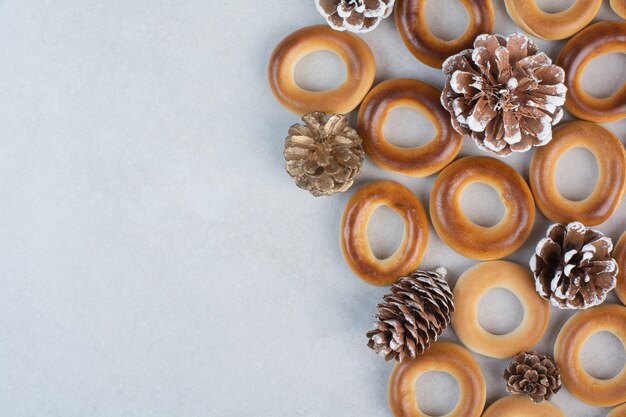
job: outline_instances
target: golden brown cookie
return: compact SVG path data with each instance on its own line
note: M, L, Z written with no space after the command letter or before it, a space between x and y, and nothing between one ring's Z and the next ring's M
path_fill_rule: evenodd
M439 174L434 183L430 199L430 212L433 225L440 238L455 251L470 258L481 260L490 260L502 258L517 250L527 239L532 229L535 217L535 207L531 191L522 177L511 167L497 159L485 157L466 157L452 163ZM472 222L462 210L460 202L461 194L466 187L475 182L483 183L496 189L505 208L504 216L498 224L490 227L483 227Z
M607 417L626 417L626 403L612 409L607 415Z
M515 22L519 26L525 31L530 34L544 39L553 40L565 39L575 34L587 26L591 22L598 12L602 4L602 0L577 0L567 9L558 13L551 13L545 12L537 5L535 0L505 0L506 9L509 15Z
M593 123L577 121L561 125L554 130L552 142L543 147L538 148L531 161L529 177L534 199L542 213L551 220L562 223L578 221L588 226L600 224L607 220L614 211L622 197L626 179L626 152L618 138L606 129ZM585 148L594 155L598 166L598 180L592 193L580 202L567 199L560 194L555 184L555 172L558 161L564 153L575 148Z
M609 53L626 53L626 22L612 21L605 21L591 25L577 34L568 41L561 51L557 64L564 69L566 76L565 84L568 89L565 105L566 109L575 116L581 119L600 123L604 123L623 119L626 115L626 83L622 84L621 88L608 98L598 98L591 95L584 90L581 83L582 75L587 64L593 59Z
M478 264L463 273L458 280L453 290L455 306L455 311L452 316L452 323L455 333L464 345L474 352L493 358L507 358L520 352L528 350L538 342L544 334L548 324L550 311L549 302L543 299L535 290L533 276L528 269L515 263L504 261L492 261ZM508 290L516 296L523 307L524 313L522 321L518 327L509 333L500 335L493 334L484 329L478 321L478 305L481 298L489 289L500 288Z
M363 186L352 194L344 209L340 229L340 243L342 252L346 261L354 273L366 282L376 285L388 285L417 268L423 256L428 238L428 224L425 212L417 197L408 189L399 183L392 181L376 181ZM367 234L367 225L374 211L382 205L389 207L400 215L404 223L404 233L402 241L395 253L386 259L378 259L374 254L370 246Z
M498 400L486 409L482 416L483 417L566 417L565 413L557 406L551 402L546 401L536 404L524 396L518 395L512 395Z
M617 375L610 379L599 379L592 376L585 371L581 363L580 356L581 349L586 340L596 333L603 331L610 332L626 345L626 307L613 304L605 304L575 313L562 328L556 340L554 351L554 356L560 371L563 384L567 390L580 400L589 404L602 407L612 407L626 402L626 367Z
M626 0L610 0L610 5L614 12L623 19L626 19Z
M449 57L472 47L475 38L479 35L492 32L494 24L494 12L492 0L460 0L461 4L465 7L469 20L467 29L461 36L453 40L444 40L437 37L431 32L428 26L426 14L426 0L397 0L395 10L396 25L405 44L411 53L420 61L432 67L440 68L443 62Z
M277 100L289 110L300 115L315 111L344 114L349 112L358 106L371 87L375 74L375 64L374 57L366 42L354 34L336 31L325 25L317 25L303 28L292 33L282 40L275 48L270 59L268 74L270 87ZM295 67L302 58L311 53L324 50L331 51L338 55L345 65L347 78L340 86L332 90L317 92L304 89L297 85L294 78Z
M381 168L417 177L424 177L437 172L454 160L462 145L463 137L453 129L448 112L439 105L441 91L434 87L421 81L410 79L394 79L380 83L369 92L360 107L358 121L358 127L359 133L363 139L363 145L368 156ZM391 109L401 106L410 107L427 117L436 129L435 137L427 143L421 146L413 148L405 148L394 145L387 141L383 133L383 126Z
M447 372L457 381L459 388L459 400L453 410L446 414L446 417L479 417L482 413L486 397L486 388L482 371L470 352L460 346L450 342L439 341L435 343L423 354L412 360L406 360L396 364L391 373L388 388L388 397L390 409L395 417L430 417L420 410L416 401L416 382L420 375L432 371Z

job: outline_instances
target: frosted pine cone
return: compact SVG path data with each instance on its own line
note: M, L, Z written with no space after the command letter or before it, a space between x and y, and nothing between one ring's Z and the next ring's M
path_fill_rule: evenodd
M618 270L617 262L611 256L613 246L610 238L595 230L586 227L577 221L567 225L555 224L548 229L547 236L537 244L536 251L530 262L530 267L535 277L536 289L542 297L550 300L552 304L563 309L583 309L600 304L604 301L608 293L615 287Z
M453 126L460 134L469 134L480 148L503 157L515 152L525 152L533 146L543 146L552 139L552 126L560 122L567 89L563 83L565 75L563 69L553 64L550 58L542 52L538 53L536 45L525 34L515 33L506 38L499 35L482 35L476 38L473 48L448 58L443 65L443 71L448 78L441 97L442 105L451 113Z
M377 320L375 328L367 333L369 347L385 358L386 361L392 360L401 361L407 358L413 358L422 353L434 342L447 326L450 321L450 315L454 311L453 296L445 279L446 273L445 268L439 268L435 271L416 271L405 277L400 278L396 283L391 286L391 292L383 297L383 301L378 305Z
M288 136L285 140L284 156L286 160L286 170L292 176L299 187L310 191L314 196L329 195L349 189L355 178L360 172L364 157L364 151L362 145L362 140L355 129L350 126L345 115L335 114L329 116L321 112L313 112L303 116L304 125L296 124L290 127Z
M553 359L534 351L522 352L516 355L513 360L507 367L504 373L504 378L507 383L506 389L508 393L517 394L522 394L528 396L533 402L538 403L549 399L561 389L561 381L559 369Z
M370 31L376 28L382 19L387 17L391 14L395 0L315 0L318 9L333 29L340 31L346 30L357 33L362 33Z

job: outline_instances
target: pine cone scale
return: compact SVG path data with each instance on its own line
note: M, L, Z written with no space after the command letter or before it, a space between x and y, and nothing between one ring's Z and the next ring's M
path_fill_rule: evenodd
M618 270L617 262L611 258L612 246L611 239L594 230L589 229L580 223L574 222L566 226L558 224L551 226L548 230L545 237L539 241L535 253L531 259L530 266L535 278L537 290L542 297L550 300L552 304L561 308L578 308L583 309L602 303L610 291L615 287Z
M368 346L388 361L392 360L401 361L408 357L413 358L422 353L434 342L450 321L450 314L454 309L451 290L445 280L445 269L440 269L434 272L428 271L416 271L408 276L400 278L391 288L391 293L384 296L383 301L378 306L374 328L365 335L369 338Z
M506 38L496 35L482 35L476 39L473 50L465 51L446 60L443 69L448 78L441 99L443 105L450 112L453 126L461 134L469 134L480 148L504 156L514 152L521 152L546 143L551 139L552 126L560 119L566 91L562 69L556 67L544 53L538 53L535 45L525 35L515 34Z
M339 31L343 31L347 30L352 32L361 33L370 31L376 28L381 20L389 16L393 10L394 0L316 0L318 9L332 28Z
M360 172L364 157L362 141L356 130L350 127L346 117L342 115L335 114L328 116L320 112L312 112L301 117L305 125L295 124L289 130L289 135L285 140L284 156L286 161L286 170L300 188L309 190L314 196L329 195L349 189L354 179Z
M532 401L536 403L551 399L561 388L561 382L559 370L552 358L543 355L533 351L528 352L520 352L506 368L503 376L507 383L506 390L512 394L519 394L528 396Z

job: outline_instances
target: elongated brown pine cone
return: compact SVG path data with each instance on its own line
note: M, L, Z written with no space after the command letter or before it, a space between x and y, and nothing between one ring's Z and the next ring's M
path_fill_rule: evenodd
M303 116L304 125L296 124L290 127L288 136L285 140L284 156L286 160L286 170L292 176L299 187L307 190L315 196L329 195L349 189L355 178L360 172L364 157L364 152L361 139L357 131L349 125L347 118L343 115L337 114L327 115L321 112L313 112Z
M563 309L583 309L600 304L604 301L607 295L616 285L618 269L618 264L611 256L613 245L611 239L600 232L586 227L577 221L567 225L555 224L548 229L545 237L537 244L536 251L530 261L530 267L535 277L536 289L542 297L550 300L552 304Z
M441 98L442 105L450 112L453 126L459 133L470 135L479 148L503 156L528 150L533 146L543 146L552 139L552 126L558 123L563 114L562 107L564 103L567 89L564 84L564 70L553 64L550 58L542 52L538 52L535 44L525 34L515 33L506 38L500 35L482 35L476 38L473 49L466 50L447 59L442 66L447 79Z
M507 383L506 389L508 393L527 395L535 404L549 399L561 389L561 381L559 369L553 359L549 357L533 351L519 353L515 356L504 372L504 378Z
M392 360L401 361L408 357L413 358L422 353L434 342L447 326L450 321L450 315L454 310L453 295L445 279L446 273L445 268L439 268L435 271L416 271L405 277L400 278L396 283L391 286L391 293L385 295L382 302L378 306L376 317L375 329L370 331L366 334L369 339L368 346L388 361Z
M370 31L376 28L382 19L386 18L391 14L395 0L315 0L318 10L326 19L329 25L335 30L342 31L346 30L357 33L362 33Z

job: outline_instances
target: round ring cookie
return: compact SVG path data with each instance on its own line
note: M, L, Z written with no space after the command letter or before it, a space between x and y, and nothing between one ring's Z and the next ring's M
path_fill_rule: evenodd
M620 120L626 117L626 83L622 84L621 88L608 98L597 98L586 92L582 87L581 80L584 69L591 60L605 54L614 53L626 53L626 22L610 21L604 21L592 25L583 30L570 39L562 49L556 64L564 69L566 76L565 84L568 89L565 106L568 111L578 118L599 123L603 123Z
M588 226L600 224L607 220L614 211L622 197L626 178L626 152L619 139L605 128L589 122L576 121L561 125L554 130L552 141L545 146L538 148L532 158L529 175L532 192L538 207L544 215L555 222L566 223L577 220ZM598 180L592 193L586 198L580 201L572 201L562 196L556 187L555 174L557 163L564 153L574 148L585 148L594 155L598 165Z
M626 19L626 0L610 0L610 5L613 11L619 16L623 19Z
M300 115L315 111L344 114L349 112L358 106L373 84L375 73L375 64L374 57L366 42L354 34L336 31L325 25L317 25L303 28L292 33L282 40L275 48L270 59L268 74L270 87L277 100L289 110ZM295 68L298 62L305 56L311 53L324 50L331 51L338 55L345 65L347 77L345 81L335 89L318 92L306 90L298 86L294 78Z
M608 379L599 379L592 376L585 371L581 363L580 356L581 349L586 340L594 334L603 331L609 332L616 336L626 347L626 307L613 304L605 304L577 313L568 320L562 328L557 337L554 349L554 356L560 371L563 384L569 392L582 401L595 406L604 407L612 407L626 402L626 366L615 377Z
M459 400L453 410L446 414L446 417L479 417L483 410L486 398L486 387L482 371L470 352L458 345L450 342L439 341L435 343L421 355L412 360L406 360L396 364L391 373L388 388L388 402L394 417L431 417L419 409L416 399L416 382L420 375L433 371L445 372L452 376L457 382L459 387Z
M439 103L441 91L434 87L421 81L409 79L395 79L385 81L376 86L368 93L360 107L358 119L358 129L363 141L364 148L369 157L381 168L417 177L425 177L437 172L454 160L462 145L463 137L452 128L449 114ZM409 107L426 116L436 129L436 135L431 141L421 146L413 148L403 148L392 144L385 139L383 132L383 126L390 111L394 108L399 106Z
M455 311L452 316L452 323L455 333L463 344L475 352L493 358L507 358L520 352L528 350L538 342L544 334L548 324L550 311L549 302L540 297L535 288L533 276L529 270L515 263L504 261L493 261L478 264L463 273L458 280L453 290L455 305ZM489 290L494 288L502 288L511 292L516 296L523 307L524 313L522 321L518 327L509 333L501 335L492 334L483 328L478 321L478 305L482 296Z
M482 416L485 417L566 417L565 413L557 406L553 403L549 401L544 401L540 403L536 404L523 395L513 395L501 398L488 407Z
M613 258L617 261L618 267L617 283L615 288L615 292L617 296L622 303L626 305L626 232L624 232L619 239L614 249Z
M531 191L522 177L511 167L497 159L486 157L465 157L454 162L445 168L436 179L430 196L430 213L434 228L441 239L455 251L465 256L479 260L490 260L502 258L517 250L527 239L533 227L535 216L535 207ZM460 202L461 193L469 185L478 182L483 183L496 189L505 208L504 216L498 224L488 227L477 225L466 216L461 207Z
M607 415L607 417L626 417L626 403L625 403L611 410Z
M549 13L544 11L536 5L536 0L505 0L505 5L508 13L518 26L531 35L550 40L558 40L570 37L589 25L600 9L603 0L577 0L567 9L558 13Z
M461 36L453 40L444 40L437 37L430 31L426 14L426 0L397 0L395 11L396 24L403 40L408 49L418 60L431 67L440 68L443 62L449 57L472 47L474 40L479 35L492 32L494 24L494 12L492 0L460 0L461 5L465 7L469 20L467 29Z
M342 252L346 261L354 273L366 282L376 285L388 285L417 268L423 256L428 238L428 224L426 214L419 200L409 189L394 181L376 181L362 187L352 194L344 209L340 229L340 243ZM402 241L395 253L386 259L378 259L374 254L370 246L367 234L367 225L374 211L382 205L389 207L401 216L404 223L404 232Z

